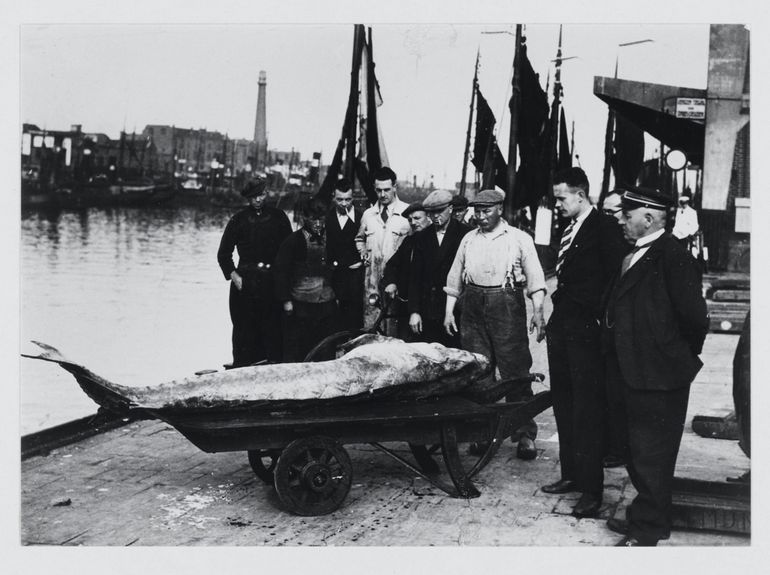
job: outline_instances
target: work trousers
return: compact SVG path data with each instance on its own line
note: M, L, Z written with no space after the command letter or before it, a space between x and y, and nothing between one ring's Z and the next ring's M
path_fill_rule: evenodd
M479 383L479 387L494 388L494 367L498 369L503 380L525 377L529 376L532 360L529 348L526 307L523 291L517 287L491 288L467 285L462 296L462 314L460 320L460 336L463 349L485 355L491 362L493 369L487 380ZM524 401L533 396L530 382L526 382L506 395L506 400L510 402ZM516 441L523 435L535 440L537 433L537 424L531 419L514 432L512 439Z
M294 300L293 305L293 311L290 315L284 313L283 322L284 352L284 362L299 362L303 361L308 352L323 339L339 330L338 315L338 307L334 300L321 303L310 303ZM317 359L334 359L334 356Z
M335 269L332 280L332 286L337 298L339 309L339 318L340 330L356 331L363 328L364 320L364 266L356 269Z
M243 367L264 360L274 363L281 362L281 335L280 304L272 296L272 278L267 276L260 278L253 277L250 273L241 271L243 286L240 292L231 282L229 298L229 310L233 327L232 334L233 367Z
M627 467L630 479L638 494L627 510L627 518L629 522L629 535L646 544L653 544L670 535L671 523L672 490L675 467L684 427L689 396L689 386L672 390L640 390L629 387L622 376L616 356L610 353L607 357L607 375L610 385L618 387L621 394L628 437L628 462Z
M559 322L555 311L547 330L547 343L551 392L553 400L553 407L559 439L561 478L575 481L580 492L601 496L603 489L603 457L606 451L607 402L599 349L599 326L593 318L587 316L583 318L578 314Z

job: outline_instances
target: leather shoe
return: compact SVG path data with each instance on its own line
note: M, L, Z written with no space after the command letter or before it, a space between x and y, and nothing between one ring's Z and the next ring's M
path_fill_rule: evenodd
M541 487L541 491L551 494L562 494L577 491L577 486L575 481L567 479L561 479L551 484L545 485Z
M612 517L607 520L606 524L609 529L614 532L623 535L628 535L629 527L628 520L616 518ZM671 537L668 535L665 535L660 538L662 539L667 540Z
M603 460L603 468L613 468L620 467L625 465L625 461L621 457L614 455L606 455Z
M645 547L656 546L658 543L644 543L634 537L630 537L626 536L621 540L613 546L625 547L629 547L636 546Z
M572 515L578 518L583 518L596 517L598 514L602 504L602 497L587 493L583 493L573 509Z
M627 520L612 517L607 520L606 524L609 529L614 532L623 535L627 535L629 526Z
M521 437L518 443L517 450L517 458L524 460L534 460L537 456L537 451L534 440L528 437Z

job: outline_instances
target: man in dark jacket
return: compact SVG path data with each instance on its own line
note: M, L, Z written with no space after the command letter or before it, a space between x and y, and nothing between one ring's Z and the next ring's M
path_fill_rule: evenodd
M638 494L626 511L627 521L610 520L607 527L625 535L617 546L653 546L669 536L671 525L671 491L676 461L685 422L690 385L702 366L699 356L709 325L707 310L702 293L701 275L694 262L678 241L665 231L666 212L673 204L670 197L655 190L634 187L624 193L621 223L626 240L635 246L625 258L608 294L602 329L602 350L605 355L608 384L621 396L628 437L629 475Z
M283 314L284 362L301 362L314 346L327 336L338 330L338 313L335 293L332 287L332 268L327 259L325 228L327 209L325 204L319 200L311 199L300 208L302 228L288 236L281 245L275 260L275 283L276 297L282 302Z
M443 289L446 284L446 277L452 265L461 240L471 228L452 217L452 194L445 190L435 190L426 197L422 204L427 213L432 225L414 235L414 252L409 279L409 295L407 307L410 313L409 325L412 331L423 341L440 343L448 347L460 348L460 334L449 335L443 326L443 322L446 303L446 294Z
M234 215L227 224L218 249L217 260L225 278L231 282L229 301L230 314L233 327L232 335L233 367L247 366L265 359L271 362L281 361L280 305L275 298L273 282L273 264L280 244L291 232L291 225L284 211L265 206L265 180L250 181L241 193L249 202L248 206ZM237 268L233 261L233 252L237 249L239 260Z
M405 303L409 298L410 276L414 251L414 242L415 234L431 225L421 202L413 202L401 214L409 221L410 232L393 255L385 265L381 285L382 291L389 300L388 305L393 306L390 311L400 316L405 312ZM406 341L412 341L414 338L406 318L398 317L396 335Z
M595 210L589 201L589 181L581 168L569 168L556 174L553 187L557 211L570 222L563 232L556 265L557 287L552 297L553 311L547 326L548 359L554 412L559 436L561 479L542 488L545 493L582 492L581 497L572 511L576 517L596 517L601 506L603 493L603 458L607 441L606 430L608 422L606 393L599 347L600 336L601 298L628 249L616 220Z
M363 327L364 267L355 243L355 238L360 225L362 212L353 206L353 193L349 183L343 179L336 184L333 199L333 208L326 214L326 241L328 261L333 266L332 285L338 301L340 318L340 329L354 331Z

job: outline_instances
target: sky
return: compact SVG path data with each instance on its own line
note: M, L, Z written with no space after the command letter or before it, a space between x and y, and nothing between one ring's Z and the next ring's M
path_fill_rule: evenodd
M102 132L116 139L121 129L140 132L146 124L165 124L223 132L236 139L253 137L259 70L267 71L267 126L270 149L299 150L305 158L320 150L325 164L331 160L343 122L349 85L353 30L351 24L304 24L165 24L23 24L20 33L20 120L55 130L69 129L71 124L81 124L86 132ZM372 24L375 64L383 100L379 118L390 163L400 178L452 188L460 178L476 50L481 54L479 85L498 119L500 148L507 154L508 111L515 25L511 23L478 25L430 24ZM709 27L705 24L690 25L566 24L563 28L563 56L562 79L567 120L575 124L575 150L596 191L600 186L607 107L593 93L593 76L612 75L618 57L620 78L700 88L706 87ZM552 81L559 29L555 23L526 25L529 57L544 89L549 73ZM653 41L626 47L617 45L640 40Z

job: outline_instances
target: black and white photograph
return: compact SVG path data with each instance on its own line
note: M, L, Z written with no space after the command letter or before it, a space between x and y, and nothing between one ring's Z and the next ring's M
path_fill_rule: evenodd
M568 569L567 550L598 547L666 547L688 553L693 571L699 552L754 551L760 543L751 521L761 483L752 490L752 389L751 332L751 259L753 201L751 191L751 54L756 82L763 82L762 24L752 12L699 11L684 1L674 15L625 8L609 18L598 9L522 13L504 2L473 15L469 3L399 12L394 8L323 12L324 4L261 2L242 12L229 6L186 11L182 3L110 13L86 1L20 12L10 24L9 76L19 78L6 111L9 191L3 205L12 247L2 250L9 269L7 356L10 467L18 477L5 491L14 504L8 540L19 556L59 547L167 549L172 548L364 548L388 558L387 548L468 550L465 572L485 565L481 548L544 555L544 570ZM15 558L17 572L43 572L44 561ZM417 572L395 562L382 572Z

